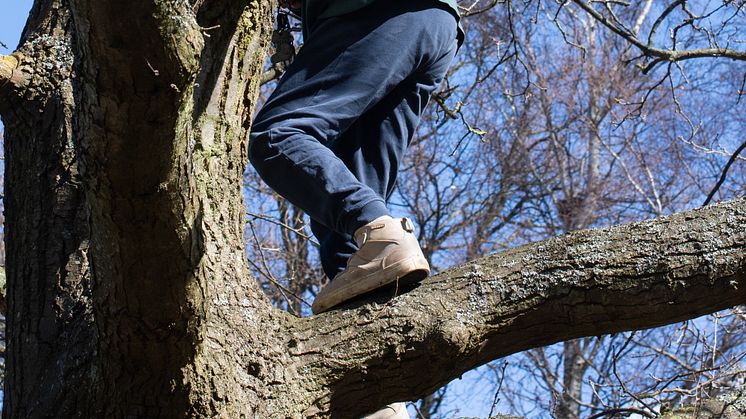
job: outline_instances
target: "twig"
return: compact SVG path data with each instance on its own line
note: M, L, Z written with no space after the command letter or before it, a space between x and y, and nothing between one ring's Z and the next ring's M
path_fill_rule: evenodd
M508 364L507 361L502 364L501 376L499 380L497 389L496 389L491 408L488 417L492 417L495 408L499 401L499 396L505 376L505 370Z
M255 243L259 250L263 266L265 271L258 269L258 271L264 275L271 282L276 285L285 299L289 304L289 299L286 294L286 293L310 307L312 305L281 284L271 273L271 271L268 266L263 252L254 228L253 221L248 221ZM299 314L293 308L291 304L287 305L294 315L299 316ZM257 269L256 264L252 263Z
M727 176L730 167L737 158L740 153L746 148L746 141L741 144L737 150L732 154L730 158L726 164L718 181L714 188L712 189L707 198L701 206L705 206L709 204L715 194L719 189L724 182Z
M622 352L623 352L633 339L635 335L635 332L632 332L620 349L612 356L612 370L615 377L619 383L621 387L623 392L631 397L650 411L655 411L652 407L639 398L639 397L628 390L624 382L619 375L617 369L617 362Z
M293 232L302 238L309 241L313 244L318 247L319 243L315 241L313 237L303 233L301 228L297 229L287 224L277 220L269 217L265 215L248 212L245 214L254 218L254 219L258 219L272 223Z

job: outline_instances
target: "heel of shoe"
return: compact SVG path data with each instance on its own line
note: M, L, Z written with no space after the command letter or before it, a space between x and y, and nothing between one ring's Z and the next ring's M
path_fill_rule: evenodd
M423 256L414 256L407 261L406 266L405 273L399 277L397 281L400 286L408 286L417 284L425 279L429 276L430 270L429 265Z

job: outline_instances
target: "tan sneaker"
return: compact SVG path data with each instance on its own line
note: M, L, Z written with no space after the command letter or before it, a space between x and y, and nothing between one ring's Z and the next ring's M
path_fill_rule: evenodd
M414 235L414 226L408 218L398 218L382 217L358 229L353 236L359 248L350 258L344 271L336 275L334 279L321 290L313 302L312 308L313 314L318 314L343 302L386 285L397 282L402 286L420 281L429 275L430 268Z
M406 409L406 403L401 402L399 403L395 403L388 405L382 409L369 415L360 419L411 419Z

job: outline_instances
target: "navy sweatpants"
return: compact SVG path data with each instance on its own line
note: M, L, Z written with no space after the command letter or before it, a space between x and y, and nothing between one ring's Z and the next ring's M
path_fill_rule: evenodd
M319 20L309 31L303 47L253 122L249 145L250 161L264 181L278 193L309 214L313 233L321 244L320 257L324 271L330 279L345 268L347 259L358 249L351 236L357 229L380 216L389 214L385 204L394 187L400 163L423 111L432 93L441 82L457 50L457 21L453 14L434 0L377 0L373 4L353 13Z

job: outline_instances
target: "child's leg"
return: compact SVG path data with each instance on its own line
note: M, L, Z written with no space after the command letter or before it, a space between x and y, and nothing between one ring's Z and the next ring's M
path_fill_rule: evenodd
M364 115L385 102L388 110L401 109L388 121L399 143L408 140L429 94L442 76L455 51L456 39L456 20L448 11L432 7L436 3L428 1L386 1L376 3L358 12L321 21L255 120L250 139L250 159L260 175L273 189L304 210L314 219L339 234L348 235L379 216L388 214L382 194L357 177L344 160L351 152L353 163L365 177L386 185L386 192L392 185L399 162L391 162L391 153L375 151L380 144L377 132L365 133L362 124L356 137L361 138L359 151L343 142L344 134ZM339 158L332 149L345 149ZM401 127L407 127L407 132L394 132Z

